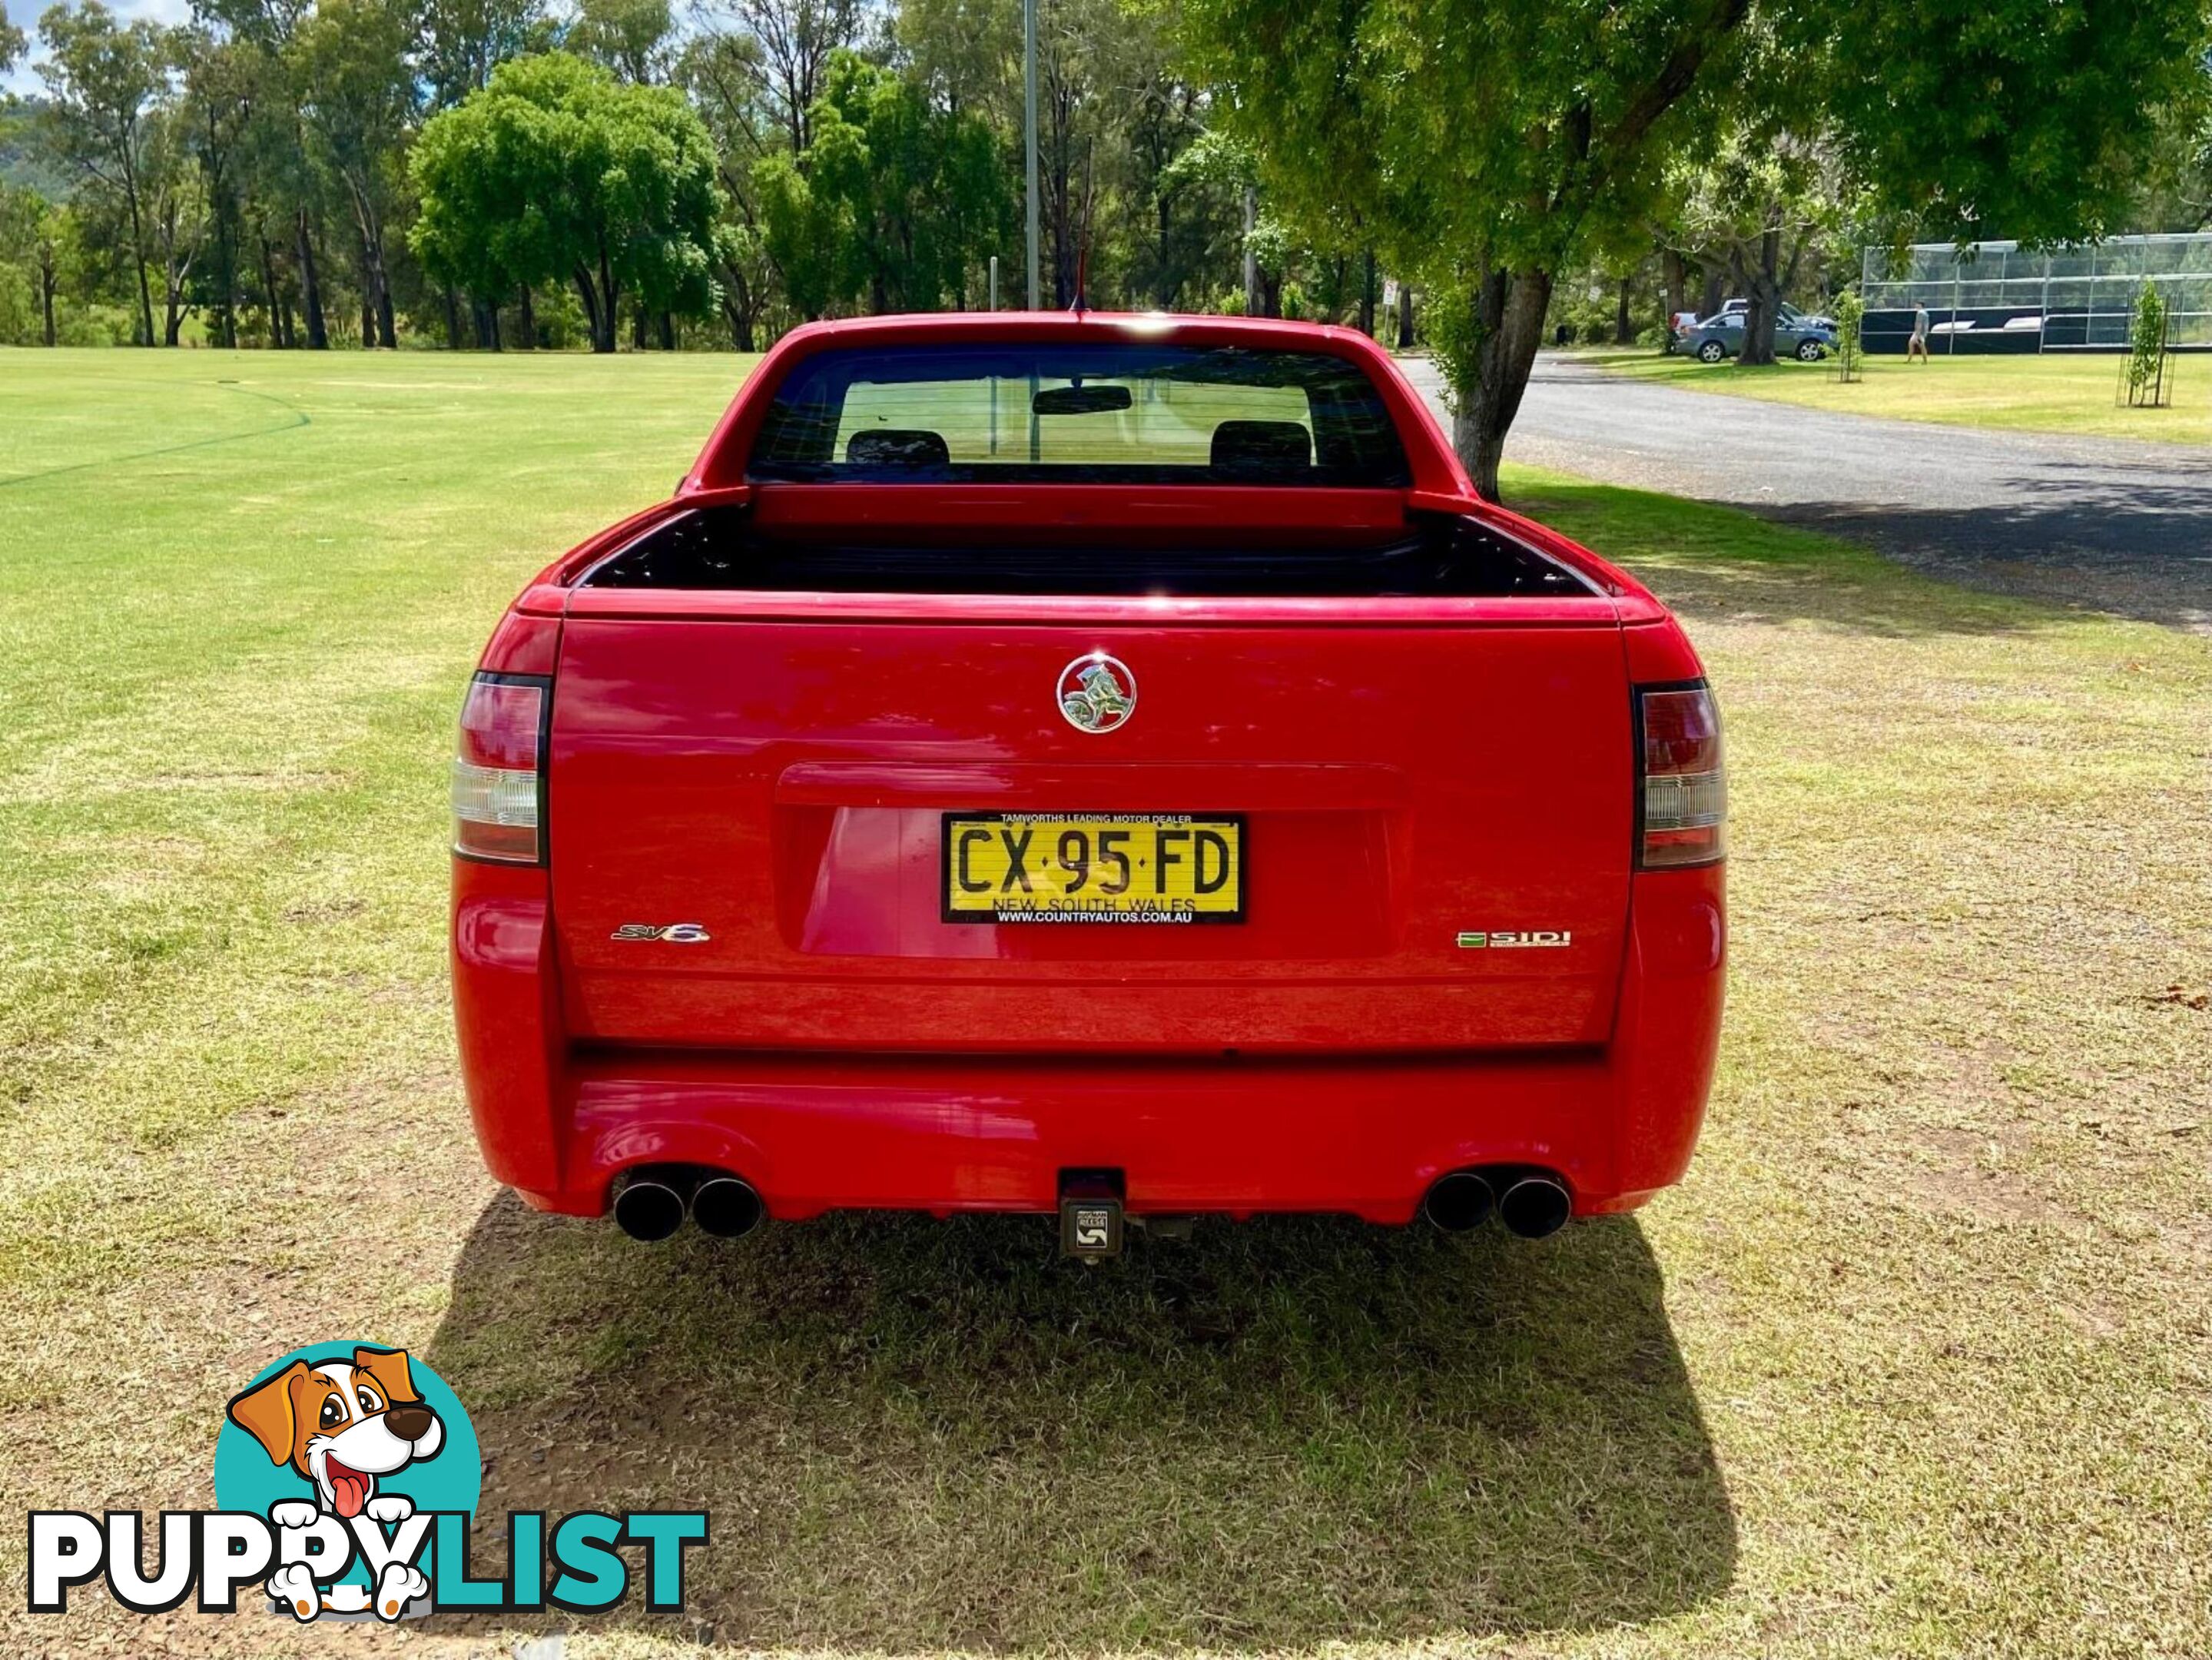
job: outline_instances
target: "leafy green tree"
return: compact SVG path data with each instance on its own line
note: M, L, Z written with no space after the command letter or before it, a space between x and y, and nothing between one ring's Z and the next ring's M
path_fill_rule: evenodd
M2055 240L2101 234L2123 209L2154 108L2200 100L2207 14L2200 0L2139 0L2124 7L2052 0L1643 0L1571 9L1522 0L1184 0L1194 61L1212 82L1222 119L1256 149L1274 207L1321 246L1373 244L1393 268L1423 275L1455 409L1454 440L1479 489L1494 497L1503 445L1528 381L1556 277L1655 215L1669 161L1735 120L1831 146L1841 175L1882 209L1910 213L1942 234Z
M1747 301L1742 363L1757 366L1773 362L1774 325L1783 295L1792 286L1815 239L1835 228L1844 214L1831 157L1788 131L1768 132L1738 125L1729 129L1717 143L1680 159L1675 170L1682 198L1673 233L1681 245L1696 250L1703 264L1723 265Z
M1124 52L1135 23L1117 0L1038 0L1039 173L1046 304L1062 309L1074 304L1102 207L1102 164L1111 157L1124 107L1120 96L1124 80Z
M0 4L0 74L5 74L22 55L27 44L24 32L9 22L5 4Z
M795 154L810 145L809 116L821 94L833 53L859 43L872 9L866 0L726 0L725 11L735 21L735 36L750 43L750 57L760 94L785 133L785 149Z
M1121 4L1121 0L1039 0L1042 222L1045 293L1054 304L1071 303L1079 270L1093 305L1204 306L1242 257L1242 182L1183 158L1208 133L1210 93L1181 63L1171 6ZM1021 175L1020 0L901 0L892 33L892 61L941 109L981 115L994 130L1010 179Z
M54 5L43 15L40 27L52 55L39 69L50 98L45 112L47 141L58 158L76 170L85 185L112 198L127 228L127 255L138 301L138 344L156 344L149 277L153 214L149 197L157 194L165 157L160 113L172 93L173 64L169 38L160 26L144 20L123 24L100 0L83 0L81 5Z
M651 311L704 315L714 307L717 222L722 209L711 136L678 89L620 83L604 69L563 52L501 64L485 89L424 124L410 157L410 174L422 204L410 245L432 274L482 294L505 294L521 283L574 281L597 352L615 350L617 301L628 293Z
M858 203L844 181L865 179L868 164L863 137L856 127L837 120L802 154L778 151L766 157L755 170L753 183L759 199L765 252L780 279L787 302L799 317L811 320L850 303L865 282Z
M552 26L541 0L425 0L420 13L417 58L419 71L428 88L428 105L434 110L450 107L488 84L492 70L500 64L533 50L549 46Z
M177 38L185 86L184 130L199 174L212 247L210 258L203 264L199 289L218 341L227 348L238 345L238 318L242 299L242 244L246 229L240 185L241 151L246 131L253 118L259 86L252 50L234 40L221 39L203 25L179 29Z
M703 33L688 41L677 60L674 79L688 94L714 141L725 208L717 238L719 299L736 350L752 352L775 287L775 271L768 257L754 173L762 161L775 149L784 128L763 78L763 49L750 34Z
M0 179L0 343L27 345L35 337L49 348L57 344L55 300L65 211L30 187Z
M666 46L674 27L668 0L578 0L578 17L567 33L567 48L603 65L623 80L641 83L665 79Z
M2135 228L2144 231L2194 233L2212 227L2212 114L2194 106L2158 112L2158 135L2130 221ZM2208 82L2212 82L2212 58L2203 65Z
M1182 165L1206 136L1205 90L1176 73L1164 56L1131 83L1131 97L1121 129L1127 145L1112 222L1126 248L1126 258L1117 262L1125 274L1125 295L1133 304L1140 298L1163 310L1191 306L1213 274L1235 258L1241 200L1240 191L1200 167Z
M996 137L978 116L937 109L910 78L842 51L832 57L823 95L809 115L811 143L799 155L769 155L758 173L766 251L783 275L794 307L811 316L859 298L874 313L933 310L962 296L968 276L1010 232L1013 203Z
M901 0L890 25L895 63L921 85L932 100L945 109L982 116L1007 138L1011 158L1018 142L1022 110L1019 76L1024 31L1020 0Z
M208 201L204 176L194 161L189 116L180 100L170 99L149 113L148 226L153 262L161 273L163 300L162 344L172 348L179 345L182 322L190 308L193 277L203 254L209 228Z
M337 181L352 211L359 241L364 344L397 345L393 300L385 246L386 219L405 135L414 117L417 84L408 55L416 37L415 16L406 0L319 0L316 11L295 30L289 55L301 111L316 161Z
M238 90L251 104L240 133L238 170L242 215L255 246L272 343L322 350L329 345L323 295L322 226L337 204L332 194L336 181L307 124L300 82L303 62L298 36L310 17L306 0L194 0L196 14L217 38L237 51L245 82ZM293 303L296 297L299 326L295 329Z

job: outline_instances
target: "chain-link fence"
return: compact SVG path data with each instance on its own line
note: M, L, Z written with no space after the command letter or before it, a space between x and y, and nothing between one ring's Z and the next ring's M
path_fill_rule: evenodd
M1863 341L1869 352L1903 353L1919 307L1929 314L1929 347L1935 352L2127 350L2136 301L2145 282L2155 283L2171 313L2172 344L2178 349L2212 349L2212 234L2128 235L2084 246L2033 252L2006 240L1976 243L1961 252L1949 244L1915 245L1899 259L1887 249L1867 248L1863 255Z

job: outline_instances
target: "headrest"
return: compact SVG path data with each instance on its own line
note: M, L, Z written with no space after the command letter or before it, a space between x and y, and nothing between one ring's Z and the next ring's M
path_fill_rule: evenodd
M1298 423L1255 420L1228 420L1216 426L1211 442L1211 467L1215 472L1237 477L1271 477L1306 471L1311 465L1311 439L1305 427Z
M858 465L902 470L924 470L950 465L949 447L941 435L931 430L876 428L855 431L848 440L846 450L847 463Z

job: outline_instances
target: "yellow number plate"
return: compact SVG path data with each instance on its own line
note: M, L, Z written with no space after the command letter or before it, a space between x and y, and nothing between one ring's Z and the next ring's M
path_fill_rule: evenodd
M1244 821L1241 816L1214 814L1096 814L947 812L944 817L942 857L943 919L948 922L1018 923L1229 923L1244 921Z

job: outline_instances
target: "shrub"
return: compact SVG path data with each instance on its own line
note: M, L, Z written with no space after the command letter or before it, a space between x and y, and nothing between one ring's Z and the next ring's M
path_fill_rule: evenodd
M2131 405L2162 402L2163 364L2166 342L2166 306L2153 283L2146 281L2137 296L2130 336L2130 354L2126 371L2127 399Z
M1856 289L1846 288L1836 296L1832 309L1837 324L1837 365L1838 379L1847 382L1859 379L1863 363L1863 345L1862 336L1864 309L1863 300Z

